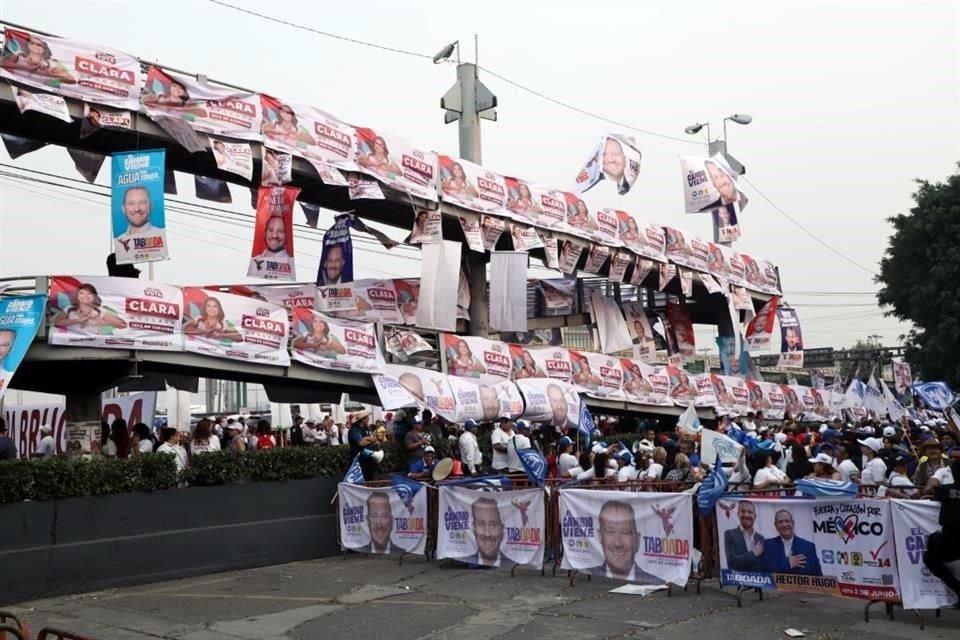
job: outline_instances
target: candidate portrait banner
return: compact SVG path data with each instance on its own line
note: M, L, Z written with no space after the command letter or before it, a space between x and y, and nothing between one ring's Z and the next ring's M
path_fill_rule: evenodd
M900 599L896 545L891 511L892 501L871 499L843 500L824 499L804 500L724 498L717 502L716 513L720 552L721 584L793 592L807 592L877 601L896 601Z
M581 199L575 194L569 194L554 188L543 185L535 184L530 186L538 212L535 218L535 224L541 227L558 231L575 232L575 229L566 224L568 208L568 198L574 201Z
M253 153L251 144L247 142L232 142L208 136L210 147L219 170L244 177L247 181L252 180L253 172Z
M559 502L560 521L563 550L562 568L635 583L685 585L689 577L693 544L693 508L691 495L674 493L647 493L561 488Z
M508 380L492 383L485 383L478 380L449 375L446 380L457 402L457 422L461 423L471 419L481 422L495 422L500 416L507 415L516 418L520 417L524 409L523 399L515 384Z
M572 374L571 380L577 390L591 397L616 400L624 400L625 396L622 388L623 375L618 357L598 353L569 350Z
M557 346L545 346L537 347L520 344L509 344L509 350L511 361L511 377L516 380L531 378L549 378L566 382L570 381L572 374L570 357L567 349Z
M354 267L351 231L353 224L353 217L347 213L336 216L334 224L325 233L323 239L321 258L315 285L322 286L340 285L354 280Z
M248 362L282 366L289 366L290 360L287 350L288 334L288 312L281 306L252 298L193 287L183 287L183 325L182 329L185 351Z
M692 244L693 236L685 231L671 227L664 227L664 231L666 239L666 257L673 263L702 271L706 271L706 263L709 252L709 247L707 244L708 249L702 260L695 256L694 249Z
M257 94L209 83L201 83L194 77L162 70L154 65L148 69L142 92L142 102L147 115L151 117L169 117L183 120L196 132L250 141L259 141L261 137L261 114L260 99Z
M39 294L24 296L0 296L0 401L38 332L43 319L46 302L46 295Z
M616 247L623 246L619 237L620 213L630 216L625 212L607 208L593 209L592 216L592 239L599 241L609 246Z
M525 378L514 381L524 401L524 405L522 417L527 420L535 422L545 422L557 428L560 433L576 427L579 423L579 412L581 399L575 387L565 381L540 378Z
M407 240L408 244L421 244L426 243L439 242L443 240L442 233L442 214L439 208L435 209L427 209L414 207L414 219L410 234Z
M139 109L141 74L139 61L133 56L111 49L57 37L43 35L8 26L4 32L4 44L0 60L0 77L36 88L52 91L62 96L134 111Z
M353 301L342 305L347 308L341 310L333 309L326 311L318 305L317 310L343 318L365 322L380 322L400 325L404 324L404 317L398 305L398 296L394 280L381 280L365 279L351 282L348 287L317 287L318 295L321 291L333 295L334 292L349 289ZM337 307L340 303L334 304L335 298L327 297L325 303Z
M728 205L737 205L742 209L746 203L745 195L738 189L735 173L731 169L721 154L717 154L710 158L685 156L680 158L683 177L685 210L688 213L712 212Z
M31 111L53 117L68 123L72 123L68 105L62 96L54 94L29 90L16 86L10 85L17 107L21 114Z
M804 351L802 332L798 315L795 309L782 307L777 308L777 316L781 332L781 353L778 366L782 367L803 368L803 359Z
M566 208L566 217L567 231L574 234L587 239L593 239L598 230L598 225L594 214L584 200L577 195L579 194L563 192L563 196Z
M342 549L375 554L425 554L427 535L427 491L424 485L413 493L404 485L398 485L408 490L401 491L391 486L374 488L341 482L338 486L338 506L340 543Z
M685 303L674 303L668 302L666 311L670 326L676 339L679 352L686 360L692 359L696 354L695 336L691 319Z
M259 187L258 194L253 243L247 276L266 279L291 281L295 280L293 208L300 191L299 187L281 186Z
M401 385L397 378L390 374L384 374L371 376L378 395L380 406L385 410L393 410L411 407L415 408L419 406L417 399Z
M709 373L704 373L690 376L692 385L696 388L696 395L694 402L694 407L707 407L716 408L718 404L715 389L713 383L713 374Z
M250 295L281 306L290 311L299 308L313 309L315 303L316 287L311 284L289 286L268 286L262 285L247 287ZM229 293L237 293L243 296L243 292L231 289Z
M301 307L292 309L291 351L293 359L308 365L325 369L364 373L384 373L384 360L380 350L375 327L373 323L363 323L334 318L306 308Z
M181 334L182 295L180 288L156 282L100 276L79 277L69 276L54 276L50 281L48 308L50 314L48 342L55 345L152 350L181 350L183 342Z
M893 361L892 366L893 371L894 387L897 392L901 394L911 387L913 383L911 368L909 363L904 361Z
M433 413L451 421L457 421L458 413L456 398L451 388L446 375L441 372L412 366L386 364L386 375L397 381L402 389L412 396L417 405L423 409L430 409ZM391 391L393 395L390 402L395 403L399 400L406 401L403 395L388 386L384 385L385 390Z
M728 243L739 239L741 235L739 220L739 209L740 207L738 203L731 203L712 210L711 214L716 228L719 241Z
M648 362L654 361L656 357L656 347L653 330L650 325L650 321L646 314L645 305L641 302L625 302L622 306L628 330L635 343L634 354L641 359Z
M776 311L779 304L779 296L774 296L767 302L747 325L745 333L745 339L750 350L755 351L766 350L770 348L771 336L776 318Z
M321 175L324 166L356 171L358 167L355 162L355 144L356 136L354 128L321 110L305 105L286 103L265 94L259 94L262 113L262 124L261 128L264 145L274 150L300 157L310 162Z
M166 238L164 200L165 150L160 150L114 153L111 159L111 214L113 243L117 264L127 264L165 260L169 258Z
M828 420L832 414L832 409L830 399L830 392L826 390L820 390L813 388L799 385L794 387L804 407L803 414L805 420L822 421Z
M569 278L543 279L537 281L537 287L543 299L544 308L552 315L564 315L573 313L576 303L576 278Z
M927 548L927 542L929 535L941 529L938 519L941 507L940 503L928 500L914 500L892 499L893 539L896 545L897 568L900 587L900 596L904 609L936 609L945 608L957 603L957 597L939 578L930 573L923 560L923 555ZM956 575L956 562L953 562L954 571Z
M602 181L608 181L619 195L624 195L630 191L636 181L640 171L641 153L637 147L634 138L618 134L607 134L602 136L583 167L578 173L575 180L576 190L581 193L588 191Z
M664 228L657 225L639 222L633 215L625 211L618 211L616 213L618 221L618 239L621 244L640 256L660 262L666 262L667 240Z
M462 159L440 154L438 160L440 187L444 202L482 213L492 213L500 215L509 215L507 208L507 189L503 176L487 170L478 165Z
M419 303L420 283L419 278L408 278L406 279L395 279L392 281L396 293L397 305L402 316L402 323L409 325L416 325L416 316Z
M546 527L545 492L540 488L505 491L483 491L461 486L440 485L439 489L437 545L437 559L447 558L482 566L506 568L515 565L541 566L545 547Z
M446 371L451 376L473 378L489 383L499 383L510 379L512 362L510 348L506 343L479 337L442 333L439 338L445 355Z
M428 150L416 148L403 139L385 132L362 127L356 129L357 163L361 171L378 179L394 189L434 202L438 201L437 186L437 154Z
M624 395L627 401L636 404L660 406L672 406L674 402L670 399L668 385L662 380L658 384L653 379L657 372L655 367L641 360L621 358L620 363L623 381L622 386Z

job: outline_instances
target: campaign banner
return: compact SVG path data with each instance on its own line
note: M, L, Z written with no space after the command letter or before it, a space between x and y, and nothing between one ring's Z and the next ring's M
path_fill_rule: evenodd
M868 600L895 601L900 599L896 543L890 544L893 531L891 501L870 499L846 500L804 500L723 498L716 505L718 533L724 540L720 546L721 584L793 592L808 592Z
M43 294L24 296L0 296L0 400L5 392L38 332L44 315L46 300Z
M737 286L746 286L744 267L740 254L729 247L711 242L708 246L707 269L716 279L726 293L728 284L733 284Z
M566 204L566 217L567 231L584 238L593 239L598 231L598 226L596 220L595 215L583 199L574 194L565 193L564 196Z
M581 400L576 388L567 382L561 380L544 378L525 378L514 381L524 401L523 418L530 421L548 423L562 434L579 425L579 412Z
M788 412L795 420L805 411L805 406L802 399L803 389L800 385L791 385L781 384L779 386L784 398L784 409L785 417Z
M691 213L710 212L736 204L742 209L746 202L745 196L738 188L735 174L721 155L717 154L710 158L698 157L681 157L681 168L683 176L685 211Z
M512 364L510 347L505 343L480 337L462 336L443 332L440 336L440 342L445 355L446 371L451 376L474 378L490 384L510 380Z
M389 186L398 190L432 202L438 201L437 188L436 184L438 159L436 154L430 151L416 148L406 141L389 133L366 128L356 128L357 162L360 170L380 180Z
M401 362L405 362L413 355L417 353L433 351L433 347L428 343L415 331L398 327L385 326L383 331L384 341L384 345L388 353L394 356Z
M481 228L480 217L467 214L461 214L458 217L464 237L466 243L469 250L481 253L485 252L485 245L484 234ZM500 238L498 233L497 239Z
M349 213L336 216L334 224L324 233L321 259L316 281L317 286L338 285L351 282L354 278L353 250L351 232L353 224L353 218Z
M524 181L516 178L504 176L503 178L507 197L506 206L509 217L522 222L534 223L538 221L542 211L539 199L534 197L531 185ZM548 227L551 225L544 224L540 226ZM564 217L561 212L560 219Z
M341 482L338 486L338 502L340 542L342 549L375 554L423 554L426 548L428 519L427 514L427 490L423 485L415 492L409 490L409 484L375 488Z
M83 118L81 125L80 137L84 138L103 128L125 130L131 130L133 125L133 117L131 112L126 110L116 110L101 106L84 103L83 108Z
M736 464L739 460L744 447L732 438L711 429L703 429L700 431L701 441L701 460L705 462L708 461L715 461L707 463L712 466L719 455L721 464Z
M618 134L607 134L602 136L583 167L578 173L575 180L577 191L581 193L588 191L602 181L608 181L620 196L628 193L636 181L640 171L641 155L634 138Z
M658 373L667 377L668 381L668 395L674 404L681 406L686 406L695 402L697 394L697 388L695 383L687 372L677 366L670 365L659 369Z
M685 494L610 491L560 488L559 505L563 555L562 568L635 583L685 585L689 577L693 544L693 517L692 496Z
M685 360L691 360L696 354L695 336L691 319L685 303L668 302L666 311L670 325L677 342L677 348L683 356Z
M627 269L635 262L635 257L629 252L621 250L622 251L612 251L610 259L610 264L607 279L611 282L618 283L623 281L626 275Z
M442 241L442 215L440 209L430 209L414 208L414 220L408 240L409 244L418 244L436 242Z
M469 419L481 422L494 422L502 415L509 415L515 418L520 417L524 409L523 399L515 384L508 380L487 383L474 379L448 375L446 380L456 400L456 422L461 423Z
M554 188L542 185L532 185L531 188L534 199L538 206L538 212L535 223L539 226L549 229L582 235L581 231L566 224L569 209L577 209L577 201L583 202L577 194L564 192ZM586 207L583 203L581 210L586 212Z
M152 65L148 70L143 89L142 100L145 111L152 118L161 116L184 120L195 132L217 135L235 139L259 141L261 137L261 114L260 99L257 94L209 83L202 83L190 76L166 71Z
M900 595L904 609L939 609L949 607L957 602L957 597L941 580L930 572L923 561L923 555L927 548L927 542L929 535L942 529L938 521L941 504L928 500L912 500L892 499L893 539L896 546L896 560L900 589Z
M691 268L701 272L708 272L709 249L710 244L684 231L670 227L664 227L667 241L666 255L671 260L679 265Z
M403 323L409 325L416 325L416 315L419 304L420 284L419 278L408 278L406 279L395 279L392 281L396 294L398 308L402 316Z
M696 389L696 396L694 400L694 406L716 408L718 405L715 388L713 384L713 374L709 373L702 373L704 374L690 375L691 382Z
M185 351L255 363L283 366L289 366L290 360L287 350L288 334L288 313L284 307L255 299L227 293L216 293L203 288L183 287L183 325L182 329Z
M778 384L746 380L748 389L750 409L755 412L763 412L765 418L779 420L783 418L784 404L784 396Z
M556 346L535 347L518 344L509 344L509 350L511 361L511 377L515 380L530 378L549 378L569 383L572 375L570 356L567 349Z
M777 308L777 315L781 332L781 354L778 366L782 367L803 368L803 342L802 331L798 315L795 309L782 307Z
M140 63L135 57L110 49L66 39L43 35L8 26L4 32L4 43L0 61L0 77L36 88L52 91L62 96L134 111L140 108Z
M295 281L293 217L293 208L300 191L297 187L279 186L277 187L260 187L258 191L254 236L247 276L275 280Z
M657 371L655 367L640 360L621 358L620 363L623 381L622 386L624 395L627 401L637 404L661 406L671 406L673 403L668 394L668 390L665 385L658 385L654 383L653 378Z
M505 568L512 565L526 565L537 567L542 566L546 536L546 511L544 490L538 488L506 491L483 491L461 486L440 485L439 489L437 547L437 559L450 558L476 565Z
M384 373L384 361L380 349L374 324L339 319L319 313L308 308L301 307L292 309L292 335L291 350L293 359L308 365L326 369L365 373Z
M913 386L913 381L910 363L903 361L893 361L892 365L893 373L894 389L901 394Z
M716 411L718 416L726 415L730 415L738 413L735 408L736 402L732 390L728 386L728 382L733 376L723 376L715 374L710 374L714 394L716 401Z
M774 296L767 302L747 325L745 333L745 339L750 350L756 351L769 349L774 322L776 318L776 312L780 300L778 296Z
M590 226L592 230L591 238L603 243L608 246L618 247L623 245L619 237L620 233L620 215L623 214L625 218L633 219L626 212L605 208L600 208L593 211L592 223ZM633 225L636 226L635 219ZM638 229L634 232L639 233Z
M247 142L231 142L211 137L207 137L218 168L223 171L238 175L252 181L253 171L253 156L251 144Z
M819 390L814 388L798 385L793 387L797 394L804 408L803 411L804 420L815 421L824 421L829 420L832 414L831 402L829 396L830 392L826 390Z
M558 240L560 244L557 264L557 268L564 274L575 274L578 263L583 252L586 247L586 243L570 238Z
M2 414L8 429L7 436L13 440L18 458L29 459L36 451L40 440L43 436L40 432L40 426L51 426L57 455L66 454L68 439L67 434L65 402L17 405L4 401ZM3 347L3 336L0 332L0 353Z
M164 260L168 259L164 204L164 180L165 150L114 153L111 159L111 212L113 243L117 264L126 264Z
M316 167L318 165L357 171L355 160L355 148L356 134L354 128L340 121L329 114L311 106L287 103L261 93L260 102L262 113L262 133L264 145L274 150L304 158Z
M739 210L739 203L732 203L712 210L711 214L717 231L718 240L721 242L730 243L740 238L741 233L738 214Z
M537 287L543 299L544 308L552 313L549 315L564 315L573 313L576 305L576 290L577 282L576 278L569 278L543 279L537 281Z
M510 233L514 251L527 251L545 247L538 232L534 227L530 227L516 223L510 223Z
M410 407L418 407L419 404L416 398L402 386L398 379L391 374L385 374L381 375L373 375L372 379L378 395L380 406L385 410L393 410Z
M671 268L675 274L677 268L673 265L659 263L641 258L637 258L633 269L629 279L630 283L643 287L645 281L648 276L654 269L655 265L658 265L658 274L663 274L662 269ZM663 282L660 288L663 289Z
M591 243L583 269L585 272L599 275L602 268L607 261L610 255L610 248L600 244L595 243Z
M382 322L388 324L404 324L404 317L399 308L397 291L393 280L379 280L365 279L351 282L348 287L317 287L318 295L322 292L328 294L324 301L324 306L340 306L344 309L331 309L327 311L318 306L317 310L343 318L365 322ZM340 303L336 298L348 288L353 301Z
M448 377L441 372L412 366L386 364L386 375L397 381L402 389L413 398L417 405L423 409L429 409L435 414L454 422L458 420L456 398L448 382ZM391 392L390 402L394 404L398 401L407 402L406 398L395 389L391 389L388 385L384 385L384 389ZM381 400L385 399L381 392Z
M292 181L292 155L285 153L274 151L266 147L262 147L261 180L261 186L280 186ZM316 228L314 223L313 227Z
M500 215L508 215L507 206L507 189L503 176L489 171L478 165L462 159L439 154L438 159L440 186L444 202L482 213L494 213Z
M48 303L50 317L48 341L54 345L153 350L181 350L183 342L181 332L182 293L179 288L160 283L127 278L56 276L51 279Z
M228 292L242 295L249 295L283 307L289 311L299 308L313 309L315 303L316 287L310 283L300 285L278 286L262 285L243 287L241 291L233 288Z
M746 287L753 290L760 291L765 291L767 288L766 278L758 261L750 255L741 253L740 257L744 265L744 277L746 281Z
M761 284L759 286L759 291L773 295L781 295L781 290L779 276L777 267L770 261L754 258L758 268L762 276Z
M63 97L55 94L38 92L10 85L17 107L21 114L32 111L56 118L67 123L72 123L72 119L69 113L69 109Z
M483 246L486 251L494 251L498 241L506 228L506 224L502 219L487 215L481 216L480 228L482 236Z
M618 223L618 239L621 244L640 256L660 262L666 262L667 239L664 229L657 225L645 223L639 223L635 217L628 212L617 210L616 214Z
M625 400L622 386L623 374L617 357L597 353L569 350L572 375L571 380L578 391L585 393L591 397L616 400Z
M148 391L109 398L101 398L101 421L110 425L117 419L123 419L129 428L139 423L143 423L152 428L156 411L157 391Z

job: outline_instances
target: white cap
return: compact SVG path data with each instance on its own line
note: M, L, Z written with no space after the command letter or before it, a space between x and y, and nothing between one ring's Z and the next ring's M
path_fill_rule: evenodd
M424 454L429 453L435 453L436 451L434 447L429 445L425 447L423 452Z
M52 427L49 425L42 425L40 428L40 432L43 433L48 434L52 433Z
M896 429L892 426L888 426L884 427L883 432L882 432L884 437L891 437L895 436L896 432Z
M827 424L821 424L818 430L818 432L822 434L823 433L829 428Z
M869 437L863 440L858 440L858 443L871 449L872 451L877 452L883 447L883 443L880 439L873 437Z
M775 434L775 441L780 444L781 444L785 443L787 439L787 435L783 432L779 432Z
M825 453L819 453L811 459L811 463L818 463L827 465L834 466L834 459L830 456Z

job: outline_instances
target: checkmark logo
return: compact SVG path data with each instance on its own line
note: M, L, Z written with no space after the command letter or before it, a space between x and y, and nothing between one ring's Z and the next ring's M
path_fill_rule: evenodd
M875 550L870 552L872 559L876 561L880 555L882 550L886 545L889 541L885 541Z

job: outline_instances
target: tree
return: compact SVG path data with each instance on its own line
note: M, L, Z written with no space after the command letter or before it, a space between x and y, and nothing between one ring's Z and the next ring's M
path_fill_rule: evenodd
M878 295L880 306L889 307L888 313L902 320L911 322L914 327L905 338L906 358L913 366L915 374L926 380L943 380L954 388L960 387L960 172L939 183L918 180L919 188L913 196L916 203L909 215L900 214L889 219L895 229L880 265L880 273L876 280L882 287Z

